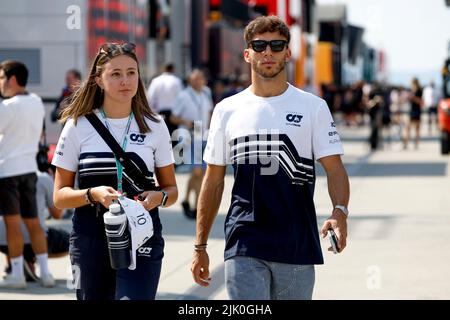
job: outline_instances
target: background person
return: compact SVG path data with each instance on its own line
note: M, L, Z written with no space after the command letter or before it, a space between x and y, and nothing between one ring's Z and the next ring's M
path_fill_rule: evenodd
M206 135L210 120L213 104L212 99L205 87L206 81L204 74L198 69L194 69L188 76L188 87L182 91L176 99L171 117L171 121L183 129L190 130L187 137L187 131L180 131L183 140L181 142L184 146L190 149L185 153L183 152L185 163L189 162L192 166L191 174L186 187L186 192L182 204L184 214L189 218L196 218L197 203L203 177L203 162L202 160L204 147L206 144ZM190 204L189 200L192 193L195 195L194 205ZM190 154L190 159L185 158Z
M152 80L147 91L148 103L155 111L162 115L171 135L172 135L173 131L177 129L177 125L171 122L170 116L174 107L175 100L178 95L183 89L183 85L181 79L174 74L175 69L173 63L169 63L165 65L163 73Z
M409 111L409 120L405 128L405 132L403 142L403 148L407 149L410 137L410 131L413 126L415 134L414 145L417 150L420 138L420 134L421 116L423 103L422 96L422 89L417 78L413 78L411 82L411 91L409 95L410 110Z
M75 69L71 69L66 72L65 81L65 86L62 90L61 94L56 103L54 109L51 114L51 119L53 123L60 119L60 115L64 107L66 107L70 102L72 95L80 84L81 80L81 73Z
M34 94L28 93L26 89L28 77L28 70L24 64L18 61L8 60L0 63L0 90L5 99L0 105L0 135L4 135L0 143L0 213L3 217L5 223L9 255L11 259L12 273L0 282L0 287L15 288L26 288L26 280L23 272L24 268L23 255L24 241L20 226L23 220L29 233L32 246L39 264L41 284L45 287L52 287L55 283L54 279L48 268L47 240L39 222L36 199L36 190L37 172L36 156L41 135L45 112L41 98Z

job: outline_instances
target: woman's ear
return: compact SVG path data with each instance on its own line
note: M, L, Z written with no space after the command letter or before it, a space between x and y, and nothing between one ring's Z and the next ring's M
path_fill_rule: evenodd
M102 78L101 80L101 78L97 76L96 78L95 76L95 81L98 86L103 90Z

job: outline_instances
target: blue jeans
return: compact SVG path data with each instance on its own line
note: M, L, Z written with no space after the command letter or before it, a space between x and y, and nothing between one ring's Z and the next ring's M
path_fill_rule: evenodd
M314 265L298 265L272 262L250 257L242 256L235 256L225 261L225 279L227 291L230 299L235 300L310 300L312 296L315 279L315 272Z

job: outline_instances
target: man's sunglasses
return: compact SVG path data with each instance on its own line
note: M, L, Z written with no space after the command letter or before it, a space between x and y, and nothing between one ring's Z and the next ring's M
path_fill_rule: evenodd
M113 43L107 43L103 44L100 48L99 53L109 54L113 54L116 51L120 49L125 53L134 53L135 51L136 45L132 43L125 43L121 44Z
M287 41L285 40L273 40L269 41L263 40L254 40L249 42L249 44L252 49L256 52L262 52L266 50L268 44L269 45L270 45L271 50L274 52L280 52L284 50L287 46Z

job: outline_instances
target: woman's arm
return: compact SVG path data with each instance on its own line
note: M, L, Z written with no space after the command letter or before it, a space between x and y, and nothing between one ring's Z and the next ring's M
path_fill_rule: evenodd
M78 208L91 203L86 199L87 189L75 190L74 187L75 172L70 171L57 167L55 177L53 198L55 207L62 209L71 208ZM117 191L110 187L103 186L99 186L91 189L91 198L96 202L101 203L104 207L108 208L112 201L117 199L119 195Z
M178 191L175 177L174 166L173 164L163 167L156 167L155 172L158 183L162 190L166 192L168 196L165 206L165 208L175 203L178 197ZM142 197L146 198L142 201L137 200L148 210L151 210L156 207L160 205L164 194L160 191L146 191L142 193Z

